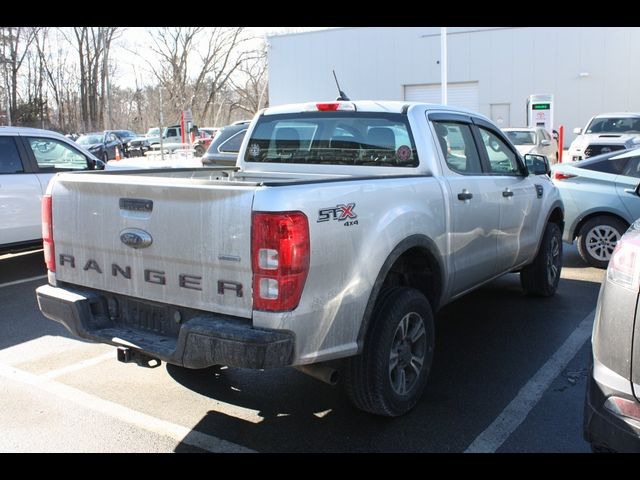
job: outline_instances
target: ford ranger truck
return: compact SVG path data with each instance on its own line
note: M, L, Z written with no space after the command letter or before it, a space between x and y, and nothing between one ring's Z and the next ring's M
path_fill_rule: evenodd
M548 175L548 165L531 156L524 160L498 127L485 117L466 110L421 103L358 101L334 101L271 107L256 114L243 141L236 167L58 174L52 181L43 200L43 235L49 283L36 289L40 309L46 317L61 323L77 337L117 346L119 360L152 366L165 362L192 369L221 365L257 369L292 366L332 384L340 377L350 400L359 408L383 416L400 416L415 406L425 389L434 353L434 312L451 301L508 272L519 272L524 293L550 297L557 289L562 263L563 204Z

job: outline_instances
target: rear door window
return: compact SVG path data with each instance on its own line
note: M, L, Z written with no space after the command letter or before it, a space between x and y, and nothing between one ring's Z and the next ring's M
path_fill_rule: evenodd
M482 173L481 162L472 135L470 125L461 123L442 121L436 121L434 124L438 141L446 163L449 168L455 172L463 174L478 174Z

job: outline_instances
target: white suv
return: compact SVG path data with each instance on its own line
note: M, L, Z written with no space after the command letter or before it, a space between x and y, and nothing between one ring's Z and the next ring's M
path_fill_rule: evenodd
M619 150L634 148L640 145L640 113L606 113L597 115L591 118L584 129L576 127L573 132L578 135L570 145L568 153L569 161L578 161L593 156Z
M58 133L45 130L22 127L0 127L0 252L5 253L41 246L41 199L51 177L57 172L75 170L104 169L104 163L82 147Z

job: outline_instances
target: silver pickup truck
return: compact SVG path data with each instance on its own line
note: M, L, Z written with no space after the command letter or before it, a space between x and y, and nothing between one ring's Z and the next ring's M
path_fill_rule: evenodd
M548 297L556 292L562 263L563 204L548 176L548 165L534 157L524 160L499 129L486 118L470 111L419 103L356 101L339 101L279 106L257 113L245 137L236 167L58 174L50 184L43 202L43 233L49 284L36 289L39 305L45 316L62 324L79 337L118 346L118 359L153 367L162 361L192 369L223 365L259 369L292 366L332 384L339 376L355 406L377 415L398 416L413 408L425 389L434 353L434 312L447 303L507 272L519 272L525 293Z

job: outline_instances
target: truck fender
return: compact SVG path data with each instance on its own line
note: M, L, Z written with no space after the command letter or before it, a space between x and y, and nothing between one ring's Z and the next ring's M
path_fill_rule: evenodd
M381 267L373 286L364 312L357 339L358 349L358 353L361 353L366 335L370 325L372 316L378 297L381 292L384 283L391 269L397 260L407 251L412 248L418 247L426 249L430 253L432 258L437 264L438 271L436 275L439 283L438 293L430 301L433 313L437 311L442 293L444 267L442 261L442 256L434 241L425 235L416 234L408 237L395 246Z

